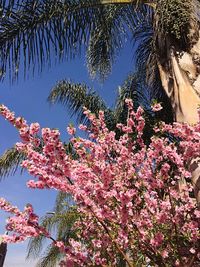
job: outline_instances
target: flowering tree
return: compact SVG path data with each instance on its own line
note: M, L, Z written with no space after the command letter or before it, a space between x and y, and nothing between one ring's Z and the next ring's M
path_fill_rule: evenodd
M145 122L141 107L134 113L132 101L127 99L128 111L127 125L120 124L116 125L123 134L118 140L113 132L108 130L105 124L103 112L99 112L98 118L86 109L85 114L91 122L92 128L80 125L81 129L89 132L89 139L84 139L76 136L76 130L71 126L67 128L77 157L73 158L65 153L65 149L59 138L59 131L46 128L42 129L40 134L40 127L38 123L34 123L29 126L24 119L20 117L16 118L14 114L2 105L0 109L0 113L18 129L22 141L16 144L16 148L26 154L26 159L22 164L35 179L28 182L27 187L41 189L50 188L70 193L77 206L78 218L74 226L77 231L75 237L71 239L68 245L52 238L46 230L39 225L38 216L34 214L32 206L28 204L22 212L5 200L0 198L0 208L14 214L7 222L7 229L12 233L8 236L2 236L3 242L19 242L33 236L44 235L50 238L55 245L63 252L63 259L60 266L151 266L200 266L200 212L195 197L194 187L191 182L191 174L188 169L191 158L197 158L200 150L200 123L193 126L176 123L172 125L161 123L154 128L155 133L148 148L144 143L142 137ZM156 103L152 108L156 111L162 108ZM179 183L185 181L180 190Z

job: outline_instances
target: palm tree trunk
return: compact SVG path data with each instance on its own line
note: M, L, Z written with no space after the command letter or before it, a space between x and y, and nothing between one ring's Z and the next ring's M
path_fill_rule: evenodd
M191 48L189 52L179 51L176 50L175 47L170 47L169 52L168 58L168 62L164 64L158 62L158 66L163 87L165 91L170 99L174 113L174 121L179 122L185 122L191 124L191 125L197 123L199 120L198 107L200 107L200 36L198 42ZM192 174L192 182L194 186L194 193L198 204L200 204L200 157L192 159L189 163L189 169ZM181 184L179 184L180 192L181 190Z
M169 63L167 64L170 68L170 70L159 63L158 64L161 79L162 83L164 89L171 101L172 106L174 113L174 120L178 122L186 122L190 124L194 124L198 122L199 118L198 113L198 107L200 104L200 76L197 71L199 67L193 60L193 55L187 52L179 53L179 55L176 54L175 48L170 48L170 56ZM199 50L199 60L200 58L200 48Z

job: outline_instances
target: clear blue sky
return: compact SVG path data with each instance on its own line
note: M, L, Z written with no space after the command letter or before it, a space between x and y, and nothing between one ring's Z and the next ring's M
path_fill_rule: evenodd
M62 139L67 141L66 125L71 122L74 122L74 118L69 117L66 109L60 105L55 105L50 107L46 100L51 89L60 79L70 79L75 82L84 82L95 88L99 93L103 97L110 107L114 104L117 88L123 81L126 76L133 68L133 51L131 47L127 45L114 66L112 74L104 84L100 84L96 81L91 81L88 74L85 62L84 57L70 62L65 62L44 70L41 75L35 74L35 78L31 76L27 81L20 77L18 82L12 85L6 80L0 84L0 102L6 105L18 115L25 117L28 122L39 122L42 127L46 127L59 128L62 134ZM21 175L17 172L15 176L5 178L0 184L0 197L4 197L8 200L22 209L28 202L32 203L37 214L42 215L47 211L51 210L53 206L55 198L55 192L46 190L40 191L27 189L25 184L29 177L27 173ZM23 244L9 245L5 263L5 267L23 267L27 266L31 267L35 266L33 262L25 262L26 252L26 243ZM1 154L8 148L12 147L19 139L16 130L0 116L0 127L1 131L0 140L0 152ZM0 212L0 233L4 233L5 218L8 214Z

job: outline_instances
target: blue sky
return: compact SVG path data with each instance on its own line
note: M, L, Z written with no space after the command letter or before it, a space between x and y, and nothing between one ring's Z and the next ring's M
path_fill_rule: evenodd
M60 79L70 79L75 82L84 82L95 88L99 93L103 97L111 108L114 103L118 86L121 84L126 76L133 67L133 52L131 47L127 45L114 66L112 74L104 84L100 84L96 81L92 81L89 77L85 62L84 57L75 60L70 62L65 62L44 70L42 74L31 77L25 81L20 77L18 81L11 86L7 80L0 84L0 102L8 106L11 110L15 111L16 115L23 116L29 122L39 122L42 127L46 127L59 128L62 134L62 139L67 141L66 125L71 122L74 122L74 118L70 118L67 111L63 106L59 105L50 106L46 100L51 89ZM8 200L22 209L28 202L33 204L37 214L42 215L53 208L56 192L45 190L31 190L25 187L26 182L30 177L26 172L22 175L18 172L14 176L5 178L0 184L0 197L4 197ZM34 262L25 262L27 243L21 244L9 245L5 263L5 267L23 267L27 266L31 267L35 266ZM0 151L1 155L7 148L11 147L19 140L17 131L6 121L0 116ZM8 214L0 212L0 233L4 233L5 220Z

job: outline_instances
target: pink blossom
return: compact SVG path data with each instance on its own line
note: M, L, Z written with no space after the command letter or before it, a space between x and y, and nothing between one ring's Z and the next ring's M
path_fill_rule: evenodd
M155 237L150 240L150 244L155 247L157 247L161 246L164 239L164 237L162 233L158 233L154 236Z
M40 128L40 127L39 123L32 123L30 126L30 134L33 135L37 134L39 132Z
M65 248L66 248L63 242L61 241L55 241L54 243L56 247L57 247L62 251L60 252L65 252Z
M75 135L76 131L76 129L71 125L70 124L67 128L67 131L69 135Z
M192 247L189 251L193 254L195 254L196 250L193 248Z
M155 112L157 112L163 109L160 103L156 103L152 105L151 106L152 110Z
M165 250L161 252L161 254L164 259L168 257L169 256L169 252L166 250Z

